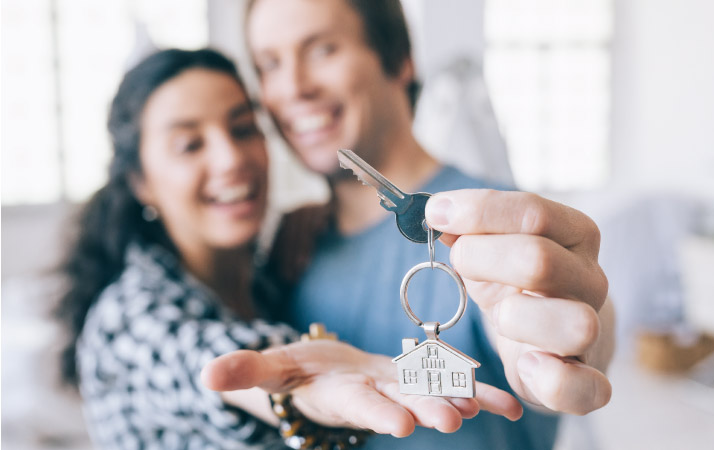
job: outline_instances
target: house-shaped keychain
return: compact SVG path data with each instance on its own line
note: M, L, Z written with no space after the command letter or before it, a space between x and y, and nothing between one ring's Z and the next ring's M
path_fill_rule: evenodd
M428 339L420 344L416 338L406 338L402 340L403 353L392 360L397 366L399 376L400 392L406 394L473 398L475 394L474 389L474 369L480 366L478 362L434 336L436 339Z

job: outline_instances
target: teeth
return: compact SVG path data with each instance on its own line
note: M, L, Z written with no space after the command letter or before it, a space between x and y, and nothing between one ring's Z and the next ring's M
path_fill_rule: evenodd
M294 121L292 125L292 129L297 133L305 133L315 131L328 125L332 121L331 115L327 114L316 114L298 118Z
M226 188L215 196L214 199L217 203L233 203L238 201L245 200L250 194L251 188L249 184L242 184L230 188Z

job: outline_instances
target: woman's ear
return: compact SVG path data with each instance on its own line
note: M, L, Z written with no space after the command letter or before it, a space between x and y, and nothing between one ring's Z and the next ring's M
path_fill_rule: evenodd
M128 182L131 189L137 199L142 205L147 206L154 206L154 198L151 191L148 187L144 178L140 173L136 172L131 172L128 176Z

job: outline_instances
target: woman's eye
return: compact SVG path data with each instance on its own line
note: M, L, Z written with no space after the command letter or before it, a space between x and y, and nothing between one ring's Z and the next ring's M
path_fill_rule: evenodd
M251 123L250 125L236 125L231 128L231 135L236 139L249 139L260 136L261 134L255 123Z
M179 153L191 153L196 151L200 149L203 144L202 139L198 138L188 139L180 139L177 143L176 148Z

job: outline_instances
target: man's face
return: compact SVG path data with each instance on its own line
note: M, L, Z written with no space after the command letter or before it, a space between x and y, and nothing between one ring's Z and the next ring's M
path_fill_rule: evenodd
M360 16L343 0L257 0L250 12L247 30L250 48L260 76L263 101L287 140L310 169L328 175L339 170L335 151L341 148L351 148L371 164L376 164L384 147L388 145L389 134L394 132L397 104L406 101L404 77L391 77L385 74L375 51L367 45Z

